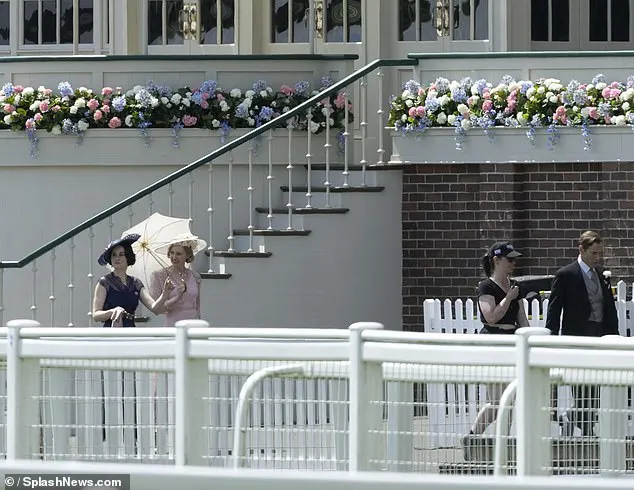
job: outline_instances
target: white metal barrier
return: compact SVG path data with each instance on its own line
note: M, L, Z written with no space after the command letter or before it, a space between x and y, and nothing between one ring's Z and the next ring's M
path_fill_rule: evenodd
M521 475L575 472L618 475L634 473L631 441L627 435L633 409L628 404L628 387L634 386L634 339L597 339L545 336L537 348L525 336L457 335L384 331L378 323L355 324L348 330L213 329L205 327L146 329L64 329L38 328L29 320L13 322L0 332L0 356L6 355L7 392L6 459L91 459L100 461L168 463L178 465L229 465L255 468L456 472L452 464L471 465L471 470L485 473L493 471L493 455L488 453L469 463L453 449L433 448L428 443L434 437L432 418L446 416L447 406L435 407L426 402L427 414L416 413L415 388L424 383L455 393L458 386L516 383L517 397L513 418L517 433L506 439L509 468ZM552 432L550 392L554 386L601 384L596 439L564 441ZM157 390L151 387L153 372L172 376L174 389L167 387L169 420L161 420ZM524 447L553 457L536 465ZM157 441L161 437L168 439L172 454L152 454L163 447ZM450 409L465 413L466 405L455 401ZM60 382L69 372L82 383ZM214 391L211 386L224 376L221 387ZM94 376L81 378L84 371L91 371ZM456 432L456 427L446 427L446 432Z
M288 490L382 490L388 488L396 490L541 490L547 489L562 490L631 490L632 480L615 478L606 479L564 477L560 478L532 477L463 477L444 475L419 475L378 472L280 472L173 466L153 465L93 463L56 463L33 461L8 461L2 464L2 474L34 475L44 473L48 475L89 474L113 475L130 474L130 490L165 490L184 487L188 490L235 490L261 490L265 489Z

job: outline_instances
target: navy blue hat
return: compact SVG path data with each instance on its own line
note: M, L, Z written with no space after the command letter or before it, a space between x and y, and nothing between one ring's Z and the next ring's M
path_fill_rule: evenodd
M111 241L98 259L98 263L103 266L110 263L111 254L114 248L120 245L126 244L131 246L131 244L135 242L140 238L140 234L130 234L121 238Z
M497 242L491 246L488 252L488 257L506 257L511 258L520 257L524 255L514 249L513 245L508 242Z

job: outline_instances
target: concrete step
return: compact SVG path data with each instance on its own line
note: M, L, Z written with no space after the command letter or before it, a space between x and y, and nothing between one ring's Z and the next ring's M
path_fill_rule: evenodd
M377 173L366 171L365 176L365 183L363 172L354 168L349 168L347 183L349 186L360 186L364 184L368 186L373 186L377 185L378 179ZM331 185L340 187L344 185L346 182L345 176L342 169L332 169L332 166L328 174L328 181ZM326 182L326 169L321 169L319 170L311 170L311 185L324 186Z
M294 230L278 229L271 230L263 229L253 230L253 250L257 252L267 252L268 250L266 240L267 237L279 237L282 239L286 239L290 237L295 237L299 238L308 236L311 232L310 230L304 230L292 229ZM245 251L249 250L250 241L249 230L241 229L243 230L234 230L235 241L234 244L234 249L238 251Z
M328 193L329 201L326 200L326 188L322 185L313 185L311 188L311 207L342 207L343 194L350 193L374 193L381 192L386 188L383 186L353 186L345 187L335 186L331 187ZM290 190L292 191L291 202L294 206L301 207L306 207L307 201L306 195L308 191L307 186L295 186ZM284 185L280 187L282 194L282 205L286 205L288 201L289 186Z
M313 207L309 208L301 207L292 207L292 212L289 217L288 207L276 207L272 209L272 219L269 223L269 208L261 207L256 207L255 210L258 215L257 223L259 228L266 229L270 226L274 229L285 229L289 227L296 229L304 229L305 225L304 216L309 215L341 214L345 214L349 212L348 208L332 208Z
M552 466L563 474L570 471L576 473L599 468L599 453L600 443L598 437L557 437L552 439ZM478 464L491 464L494 460L494 437L472 436L467 439L467 442L463 449L465 461ZM626 449L626 470L631 471L634 467L634 438L628 436L625 441ZM507 440L509 465L514 466L516 459L516 440L513 436Z

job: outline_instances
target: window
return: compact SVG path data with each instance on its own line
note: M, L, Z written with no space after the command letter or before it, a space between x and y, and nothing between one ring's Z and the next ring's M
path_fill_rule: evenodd
M73 44L73 25L74 17L73 0L24 0L23 5L23 30L22 41L24 45ZM78 25L79 44L93 44L93 0L79 0Z
M399 41L435 41L440 37L449 37L453 40L462 41L487 40L489 36L488 18L489 14L489 0L399 0Z
M0 46L9 46L10 22L10 6L8 0L0 0Z
M201 44L233 44L235 40L235 0L149 0L147 21L148 31L147 45L183 45L185 40L194 40Z
M331 43L362 42L362 0L270 0L271 12L271 42L276 43L310 43L310 30L314 28L316 37ZM310 18L311 1L315 12L314 19Z

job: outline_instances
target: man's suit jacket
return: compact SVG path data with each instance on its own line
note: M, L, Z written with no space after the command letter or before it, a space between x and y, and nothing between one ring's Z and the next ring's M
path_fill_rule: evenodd
M552 284L547 315L546 327L555 335L559 335L561 313L563 309L563 317L561 323L561 335L589 336L618 335L618 319L614 299L609 282L603 276L603 268L596 266L603 292L603 328L598 332L596 328L592 328L587 324L591 311L591 307L581 267L577 261L557 270Z

